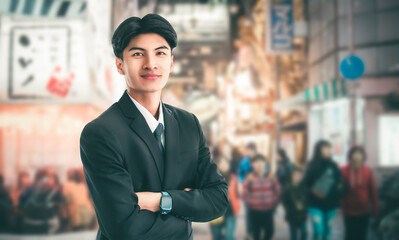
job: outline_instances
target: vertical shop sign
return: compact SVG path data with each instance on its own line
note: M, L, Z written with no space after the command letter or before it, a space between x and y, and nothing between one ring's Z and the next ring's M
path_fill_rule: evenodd
M267 25L266 38L267 49L269 54L278 54L291 53L293 49L293 37L294 33L293 14L293 5L292 0L267 0L267 19L266 23Z

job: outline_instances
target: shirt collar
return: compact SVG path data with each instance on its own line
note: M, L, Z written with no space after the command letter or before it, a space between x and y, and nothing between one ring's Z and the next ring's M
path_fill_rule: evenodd
M164 127L164 121L163 112L162 101L160 101L159 108L159 115L158 120L143 106L133 98L129 95L129 96L135 105L142 115L146 121L152 133L153 132L154 132L160 122Z

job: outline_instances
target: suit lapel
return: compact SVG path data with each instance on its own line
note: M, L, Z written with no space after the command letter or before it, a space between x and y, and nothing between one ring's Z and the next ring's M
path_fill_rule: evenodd
M159 178L163 183L164 167L164 160L163 158L157 142L146 121L128 95L126 90L121 98L118 103L122 111L128 118L132 119L129 125L132 130L138 135L147 146L150 151L158 171Z
M164 189L168 184L168 180L173 180L173 173L176 167L176 163L178 152L178 148L179 130L177 122L171 110L167 108L168 107L163 104L162 103L164 112L165 132L165 175L163 185Z

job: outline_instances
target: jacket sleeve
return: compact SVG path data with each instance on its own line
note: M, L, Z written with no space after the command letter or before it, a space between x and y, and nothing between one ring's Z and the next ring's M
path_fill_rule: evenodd
M249 183L248 179L244 181L242 187L243 187L242 198L245 203L249 204L250 192L249 194L248 184L249 186L248 181Z
M207 222L222 216L226 211L228 204L228 187L223 176L222 176L213 160L211 158L209 149L197 118L193 115L196 123L200 139L199 141L198 162L196 176L195 187L191 191L177 190L170 190L168 191L172 198L172 209L171 213L189 220L197 222Z
M283 205L286 210L290 208L290 199L289 190L290 189L286 188L282 190L281 200Z
M244 171L245 165L245 158L244 158L240 159L240 161L238 170L238 174L239 180L241 183L244 182L245 178L245 169Z
M282 189L281 191L281 186L278 180L276 179L278 178L274 178L273 180L275 195L276 201L277 203L281 195Z
M311 194L311 190L313 186L312 186L314 183L314 178L313 174L312 167L311 163L309 163L306 168L303 180L302 181L303 187L304 185L306 189L309 194Z
M160 212L156 213L145 210L140 210L138 203L138 198L134 191L133 185L130 175L124 167L124 161L122 152L118 143L118 138L109 130L92 122L85 127L81 135L80 144L81 157L84 168L85 177L94 205L101 232L110 240L154 239L169 239L177 236L175 234L187 234L187 222L172 215L161 216Z
M376 218L379 214L379 207L378 198L377 189L375 181L372 170L370 169L369 168L369 173L370 175L368 184L369 196L371 200L373 213Z

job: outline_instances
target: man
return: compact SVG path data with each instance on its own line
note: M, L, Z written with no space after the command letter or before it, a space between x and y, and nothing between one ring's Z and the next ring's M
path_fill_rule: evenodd
M168 21L156 14L149 14L142 18L132 17L122 22L115 32L112 38L113 49L116 56L116 65L118 72L126 78L127 90L119 100L97 118L85 126L81 136L81 156L87 182L93 201L99 224L97 239L123 240L144 239L192 239L191 221L203 222L212 220L224 214L228 204L227 193L227 184L210 157L209 149L197 118L193 114L160 102L161 91L167 82L173 65L172 49L177 45L176 33Z

